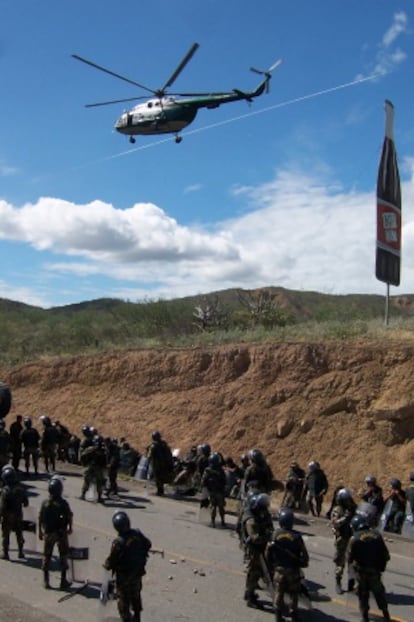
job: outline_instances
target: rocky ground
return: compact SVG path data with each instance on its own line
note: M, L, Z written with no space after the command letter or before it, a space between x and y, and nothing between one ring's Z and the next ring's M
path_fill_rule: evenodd
M277 478L283 480L290 462L295 458L304 467L311 459L319 460L333 486L342 482L357 491L367 473L375 474L385 488L390 477L397 476L405 482L414 465L414 343L410 334L396 340L316 343L275 343L223 346L200 349L159 349L116 351L90 356L44 360L0 370L0 380L10 383L13 393L13 407L6 421L10 423L16 414L31 415L36 425L39 415L47 414L65 424L78 435L84 422L97 427L103 435L123 436L141 452L148 443L152 429L158 429L173 447L186 451L191 445L206 442L237 460L240 454L253 447L258 447L266 454Z

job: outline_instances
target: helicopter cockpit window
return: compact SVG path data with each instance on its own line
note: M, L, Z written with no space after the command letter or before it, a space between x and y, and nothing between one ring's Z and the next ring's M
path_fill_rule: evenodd
M147 102L147 106L150 108L151 108L153 104L152 101L148 101L150 102Z

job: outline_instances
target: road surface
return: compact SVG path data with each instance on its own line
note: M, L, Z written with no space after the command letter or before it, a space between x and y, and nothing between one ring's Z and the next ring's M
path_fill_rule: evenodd
M41 557L39 551L28 552L26 560L18 560L13 533L11 544L11 561L0 560L0 619L27 622L90 622L119 619L114 604L104 608L99 604L99 586L103 576L102 564L108 554L111 541L115 536L110 519L117 509L127 510L133 527L139 527L151 540L154 548L165 554L155 553L150 556L144 581L142 622L213 622L273 622L269 595L264 591L259 592L265 610L248 609L243 600L245 573L237 537L234 531L235 516L228 516L229 529L212 528L199 523L198 502L194 499L178 500L170 497L160 498L153 495L140 482L130 481L121 482L122 488L120 500L97 504L79 499L82 479L80 470L60 464L64 478L65 495L74 511L74 544L90 547L90 560L83 563L79 581L73 584L71 591L84 585L80 579L88 578L88 585L79 593L59 603L60 598L71 592L58 591L59 573L56 565L51 574L52 590L42 588ZM297 528L303 533L310 555L310 565L305 574L312 597L313 610L301 610L302 622L359 622L359 617L355 594L337 596L334 589L333 540L328 523L323 520L311 521L303 516ZM384 577L392 618L397 622L412 622L414 618L414 588L413 563L414 543L395 536L388 544L392 557ZM44 474L38 479L28 479L30 503L36 514L47 493L48 477ZM382 619L372 601L372 620ZM31 548L41 551L41 542Z

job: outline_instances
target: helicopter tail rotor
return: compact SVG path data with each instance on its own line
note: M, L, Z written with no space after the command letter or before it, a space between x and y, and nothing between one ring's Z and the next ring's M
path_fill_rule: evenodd
M251 66L250 70L255 73L265 76L266 82L266 93L270 92L269 91L269 85L270 79L272 76L273 71L283 62L283 59L279 59L274 63L266 70L261 70Z

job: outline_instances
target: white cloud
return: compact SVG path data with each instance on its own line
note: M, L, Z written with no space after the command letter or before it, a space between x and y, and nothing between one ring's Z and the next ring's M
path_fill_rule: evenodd
M402 34L407 32L408 22L408 18L404 12L394 13L392 25L390 27L383 36L381 43L378 47L373 73L380 74L380 75L388 73L394 69L407 58L407 54L399 48L393 48L393 45L400 36Z
M195 184L189 185L184 188L184 194L187 194L196 192L200 191L203 187L202 184L196 183Z
M85 205L76 205L57 199L41 199L35 204L17 208L0 201L0 237L27 243L36 249L46 251L44 264L45 278L69 275L72 283L80 282L79 292L87 279L91 284L98 277L109 278L101 295L118 296L136 300L147 296L168 298L234 287L246 288L269 285L278 285L293 289L313 290L330 293L382 293L384 286L374 277L376 212L374 188L371 192L347 191L334 180L328 170L320 169L317 174L291 170L279 170L272 181L257 187L245 187L236 191L239 201L247 207L242 216L218 224L215 232L180 225L153 204L138 204L124 211L98 201ZM401 293L414 292L414 219L404 207L414 203L414 161L406 159L402 168L411 172L411 178L403 184L403 252ZM29 302L29 293L22 291L19 298Z
M403 34L408 32L408 16L403 12L398 12L393 15L393 20L391 25L383 35L381 41L378 45L373 60L368 63L367 70L367 74L380 77L391 72L407 59L407 55L405 51L395 45L399 37ZM362 72L356 76L356 79L363 79L367 75ZM369 51L368 47L364 46L365 52Z
M60 199L50 198L40 198L36 204L27 204L20 208L13 207L4 201L0 201L0 238L25 242L38 250L83 257L93 261L117 263L166 262L199 261L201 257L221 261L238 259L237 247L224 231L213 234L180 225L158 207L149 203L139 203L125 210L117 209L110 205L101 201L94 201L85 205L77 205Z
M395 13L393 17L393 22L389 29L387 30L382 39L382 45L386 48L390 46L402 33L407 32L408 23L408 19L406 13L402 12Z
M6 177L14 175L18 172L18 169L14 167L10 166L6 164L2 161L0 161L0 177Z
M46 306L48 302L46 297L39 295L39 293L26 286L11 285L3 280L0 280L0 298L16 301L23 301L25 304L42 307Z

